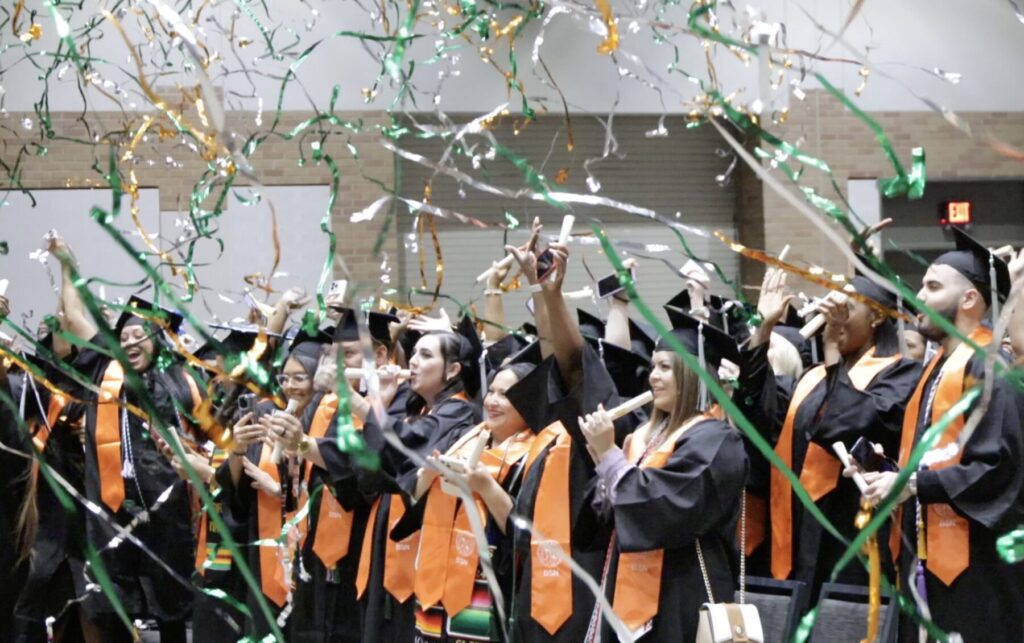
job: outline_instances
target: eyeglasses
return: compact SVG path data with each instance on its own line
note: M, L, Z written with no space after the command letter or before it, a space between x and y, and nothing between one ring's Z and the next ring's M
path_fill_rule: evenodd
M307 383L310 379L309 375L304 373L292 374L282 374L284 373L276 375L276 380L280 386L284 386L290 383L301 384Z

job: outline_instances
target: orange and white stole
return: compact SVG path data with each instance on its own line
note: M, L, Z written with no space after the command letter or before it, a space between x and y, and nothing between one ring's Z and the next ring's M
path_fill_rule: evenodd
M471 601L479 560L479 551L471 529L467 506L457 497L444 493L439 477L428 490L416 564L414 592L425 610L440 601L448 615L453 617L464 609ZM481 462L501 485L516 462L528 455L534 436L528 428L506 440L505 444L485 450L481 455ZM466 458L471 453L484 425L482 424L465 434L445 455ZM481 500L475 497L473 507L482 523L487 512Z

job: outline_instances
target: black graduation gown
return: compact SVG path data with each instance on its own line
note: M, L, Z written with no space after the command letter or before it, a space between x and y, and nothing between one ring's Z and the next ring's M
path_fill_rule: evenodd
M230 513L234 522L238 523L241 536L240 543L244 543L240 548L244 554L258 589L261 577L260 547L256 543L262 539L259 532L258 493L252 486L252 481L243 469L237 487L233 484L229 474L224 484L229 487ZM253 589L239 579L243 586L241 591L250 614L245 626L245 632L251 638L259 640L273 632L260 606ZM263 443L256 443L248 446L245 457L258 466L263 448ZM277 467L283 491L288 483L288 472L286 463L282 461ZM283 610L267 597L263 597L275 621ZM258 407L260 413L272 413L277 407L269 401L260 401ZM318 404L323 394L317 394L308 405L314 408ZM284 520L284 509L282 505L282 520ZM304 428L309 426L303 421Z
M334 416L324 438L317 440L319 451L325 462L326 468L312 467L308 486L310 497L315 497L309 511L309 529L301 554L295 586L295 596L292 613L289 619L289 641L296 643L358 643L361 639L361 616L356 596L355 584L362 544L371 505L360 490L355 466L347 454L340 451L337 444L337 415ZM350 541L347 553L333 569L328 569L313 550L319 527L318 521L323 495L329 487L344 510L353 512ZM304 424L309 431L315 409L311 403L308 418L304 418Z
M607 530L593 531L585 541L576 542L576 532L593 528L589 523L582 527L589 484L594 475L594 465L577 422L578 416L595 411L599 403L609 409L621 402L615 384L596 350L588 344L584 346L581 359L583 374L581 382L566 394L564 383L556 365L552 367L548 393L549 416L547 422L561 421L571 437L569 477L570 528L573 540L570 545L572 559L593 578L600 580L608 536ZM531 533L510 524L514 534L516 554L512 635L516 642L553 642L576 643L583 640L596 600L591 591L577 575L572 576L572 614L555 633L551 634L532 618L532 564ZM515 513L533 522L538 490L549 455L556 443L552 442L539 454L525 477L522 487L516 498ZM638 416L633 414L616 421L616 435L627 435L636 427Z
M15 604L26 578L27 565L18 561L18 536L16 529L18 512L25 488L26 475L29 471L29 460L0 449L0 469L4 474L0 481L0 632L12 632ZM12 398L0 401L0 440L6 446L26 454L32 452L28 436L19 426L16 418L17 398ZM12 392L8 383L4 382L4 394L10 396Z
M510 520L506 521L504 533L496 524L490 514L486 513L483 527L491 550L491 564L504 600L503 607L506 618L510 618L513 592L513 563L514 557L513 528ZM393 539L400 540L420 530L429 494L425 494L415 502L396 525L390 535ZM514 463L499 486L514 500L517 496L522 485L526 459L526 455ZM426 643L434 642L457 643L463 639L448 634L446 627L442 627L441 637L434 637L416 632L416 641ZM498 613L495 602L497 598L490 592L492 627L490 637L490 641L503 641L497 626ZM427 612L440 618L441 622L447 625L449 616L441 604L437 604ZM489 593L491 589L482 578L482 573L478 568L477 579L477 587L485 587ZM414 596L409 601L416 601L416 611L422 611L422 606ZM457 504L457 508L462 505L461 499ZM475 600L472 607L476 607Z
M78 504L68 511L61 503L43 474L39 473L36 483L36 505L38 524L27 576L15 609L16 624L13 639L21 643L46 641L45 619L63 612L67 602L84 591L83 558L84 518ZM82 494L84 490L84 452L80 441L67 422L81 419L82 405L71 403L62 413L67 419L59 419L52 428L43 455L46 464ZM26 388L26 373L19 373L11 382L16 385L13 396L17 401L23 392L27 395L25 409L28 418L37 422L50 402L51 392L40 384L35 385L40 398L37 402L30 386ZM64 617L72 629L77 629L77 613L74 609L66 611ZM74 388L48 372L46 377L71 393Z
M233 643L245 635L246 616L227 602L209 595L204 591L221 590L237 602L244 603L247 595L245 583L238 568L234 555L227 546L222 534L218 532L213 520L208 517L205 523L207 553L216 552L214 559L206 564L202 574L194 574L195 593L192 629L196 632L202 632L203 640L213 643ZM232 510L234 489L231 480L229 464L226 460L216 469L215 479L218 490L214 495L214 505L230 534L243 553L247 526L239 521Z
M412 640L415 627L415 602L412 597L400 604L384 589L383 580L386 541L389 537L391 494L404 492L416 474L418 466L384 441L384 431L394 431L405 447L425 458L435 450L444 453L467 431L478 422L472 403L459 399L448 398L432 409L430 413L414 417L406 417L393 404L382 427L371 412L364 425L364 434L368 447L381 454L381 469L372 473L361 468L357 472L360 488L367 498L379 498L374 524L371 562L367 589L361 600L363 641L367 643L385 642L406 643Z
M695 544L698 537L716 602L732 602L738 575L738 557L735 542L736 526L748 465L740 433L724 421L711 419L697 423L683 433L664 467L643 469L632 467L617 483L613 501L597 499L597 483L591 485L593 500L584 506L584 512L594 528L580 530L573 536L583 539L602 528L615 530L616 545L613 549L606 586L609 602L613 597L620 553L665 549L658 612L653 621L651 630L641 639L646 642L670 642L695 640L700 606L708 600L704 579L698 562ZM618 638L606 621L602 621L602 641L614 641Z
M143 421L132 413L127 414L130 446L122 440L122 461L129 452L134 460L135 478L124 480L125 501L114 516L102 502L96 450L96 429L97 407L93 393L86 409L85 486L87 497L105 509L103 516L86 513L86 532L89 543L102 553L102 559L122 605L131 617L148 617L167 622L182 621L190 615L193 595L190 579L194 564L194 548L191 510L186 486L157 447ZM172 398L185 410L193 406L185 382L167 382L185 376L179 368L158 375L153 367L141 375L152 399L168 427L177 427L178 421ZM107 547L116 534L109 521L116 520L119 525L127 525L141 511L152 507L162 493L170 488L169 495L161 507L135 528L134 535L178 577L173 576L133 543L125 540L112 550ZM106 626L121 627L113 607L103 593L92 593L84 604L90 619ZM94 349L80 350L74 366L99 384L111 359ZM141 407L139 399L126 382L124 387L128 402ZM92 343L100 344L98 336Z
M921 374L921 364L913 360L900 358L877 374L863 392L854 386L843 363L826 367L826 376L801 403L794 420L792 458L792 470L800 476L809 444L813 442L832 454L832 443L842 441L849 451L858 439L863 437L882 446L891 458L897 453L904 412ZM829 580L833 569L847 547L834 538L807 512L794 494L792 498L793 518L793 578L808 584L812 597L816 597L821 585ZM790 404L792 390L773 382L774 375L767 361L767 348L759 347L745 353L745 361L751 372L743 376L743 384L769 393L760 397L765 409L776 412L774 419L763 418L773 423L776 442ZM817 506L845 538L852 540L859 532L853 523L860 507L860 491L851 479L840 478L835 488L817 501ZM845 568L836 580L843 583L867 585L868 575L862 564L852 563ZM880 542L885 542L888 531L880 534ZM767 399L774 393L776 400ZM891 568L889 561L885 560L886 567Z
M1021 641L1024 635L1024 564L1008 565L999 558L995 545L997 537L1024 522L1024 509L1021 496L1024 489L1024 438L1021 433L1024 420L1024 399L1013 386L997 376L989 406L971 439L964 447L960 463L941 470L931 471L923 470L918 473L918 498L923 504L947 503L969 522L970 555L968 568L948 587L926 570L927 599L934 622L946 632L958 631L966 643L997 641ZM902 538L899 579L906 594L906 578L914 570L915 536L915 503L913 498L903 505ZM901 614L900 641L917 642L917 628L910 618ZM984 380L984 360L973 356L966 372L980 382ZM922 408L914 446L930 423L924 413ZM928 382L934 382L940 369L937 365ZM963 416L970 418L976 404Z

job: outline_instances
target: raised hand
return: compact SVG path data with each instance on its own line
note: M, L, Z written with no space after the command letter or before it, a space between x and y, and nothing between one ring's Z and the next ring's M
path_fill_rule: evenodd
M772 326L777 325L784 315L788 306L794 297L786 286L787 272L777 268L769 268L765 274L757 307L758 313L762 316L764 323Z
M252 480L251 484L252 488L263 492L271 496L279 496L281 493L281 487L270 475L251 462L248 458L243 458L242 464L246 475Z

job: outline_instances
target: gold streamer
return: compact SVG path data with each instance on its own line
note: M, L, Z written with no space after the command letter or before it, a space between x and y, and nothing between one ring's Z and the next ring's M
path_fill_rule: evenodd
M869 570L869 604L867 630L866 638L860 643L874 643L877 638L879 627L881 603L881 563L879 546L877 535L872 535L866 542L864 546L864 553L868 556ZM866 501L862 500L861 509L856 516L855 525L858 529L864 529L872 519L872 508Z
M611 7L608 0L596 0L596 4L600 12L607 31L607 35L605 39L597 48L598 53L605 54L611 54L617 50L619 42L619 36L616 21L612 13Z
M748 258L764 264L779 268L832 291L838 292L867 305L877 312L885 316L910 322L911 316L905 313L886 307L874 300L859 293L843 289L847 282L845 275L830 273L821 268L804 269L771 256L764 252L749 248L731 239L720 231L714 231L714 236L728 246L732 250Z

